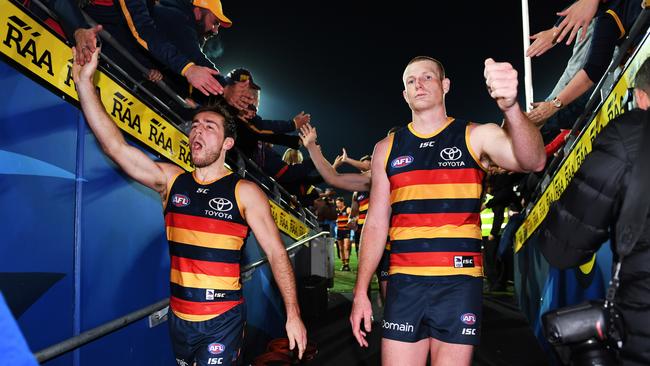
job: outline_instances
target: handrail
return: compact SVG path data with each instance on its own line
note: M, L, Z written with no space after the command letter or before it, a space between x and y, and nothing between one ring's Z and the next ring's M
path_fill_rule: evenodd
M144 75L147 75L149 70L146 68L138 61L120 44L106 30L102 30L99 34L101 38L112 46L126 59ZM154 83L165 93L182 106L186 108L192 108L179 94L173 91L164 81L160 80ZM36 4L40 9L47 13L48 16L60 22L60 17L39 0L32 0L32 3ZM80 9L81 12L91 26L98 25L90 16ZM122 70L120 71L126 75L129 75ZM164 103L160 102L163 106L167 107Z
M327 235L331 235L329 231L322 231L312 236L298 241L290 246L286 247L286 251L288 252L316 238ZM249 264L242 268L240 272L246 272L258 267L268 262L268 258L265 256L257 261Z
M577 141L579 136L583 131L588 122L594 118L601 108L604 101L602 94L607 94L616 83L609 78L618 68L626 53L631 47L634 40L644 28L649 16L648 9L644 8L633 25L627 38L619 48L618 52L613 58L607 70L596 86L584 109L583 113L578 117L572 127L571 132L572 138L571 142ZM544 179L547 177L552 178L561 166L563 161L568 155L565 147L562 151L563 153L554 158L533 191L532 197L537 197L529 203L526 208L526 213L528 213L536 203L539 197L546 187L544 183L549 181ZM566 147L573 148L572 144ZM609 85L605 84L609 81Z
M596 86L587 103L583 112L573 124L569 140L558 156L552 160L533 191L529 202L523 212L525 216L521 226L517 231L515 239L515 252L521 248L536 229L540 222L544 219L545 213L540 217L538 212L531 218L531 213L537 209L541 199L545 196L550 184L556 180L556 176L567 163L567 159L571 156L591 124L602 110L609 94L618 83L623 74L619 74L619 67L627 53L632 47L634 40L643 32L647 33L639 46L648 41L648 32L649 10L645 7L635 21L628 36L618 49L605 73Z
M167 298L155 303L103 324L79 334L75 336L36 352L34 355L38 362L42 363L74 350L84 345L118 330L164 308L169 305L169 299ZM325 235L329 235L329 232L324 231L299 241L285 248L287 252L291 251L309 241ZM261 259L242 268L241 272L249 271L262 265L268 262L268 258L266 256Z
M283 199L282 194L286 197L291 197L291 194L274 179L265 173L254 161L244 154L239 151L240 155L245 157L244 160L245 165L240 167L244 169L244 173L250 173L250 166L258 174L269 180L273 186L268 188L259 178L254 175L249 175L257 184L266 189L268 194L272 196L277 203L289 210L298 217L304 218L305 222L310 224L313 229L319 226L312 221L317 217L308 210L297 210L292 208L287 201ZM176 124L180 129L185 122L184 119L175 112L167 104L162 101L149 90L141 84L125 71L114 61L102 53L102 59L129 81L161 107L165 110L165 114L176 119ZM99 34L101 38L112 46L126 59L141 72L145 75L148 71L145 67L136 60L132 55L128 53L120 43L111 36L109 32L102 30ZM155 84L175 101L184 107L189 107L183 98L172 90L169 86L162 81L160 81ZM56 14L39 0L31 1L44 11L49 16L56 20L59 18ZM97 23L83 11L81 12L91 26L95 26ZM304 212L309 212L309 216ZM113 75L114 73L107 71Z
M75 336L46 348L35 353L34 355L39 363L48 361L63 354L74 350L86 344L106 335L126 326L168 306L170 300L167 298L123 316L79 334Z
M302 212L293 208L283 199L283 195L286 197L291 197L291 194L272 177L264 172L252 159L241 152L242 151L235 146L238 156L243 157L244 168L248 174L249 177L256 181L257 184L266 189L268 194L272 195L275 199L273 200L280 204L284 203L283 205L299 217L302 217L314 228L318 227L305 212L309 212L312 219L317 217L307 209ZM259 178L254 175L250 175L253 170L258 174L263 176L270 181L273 186L272 188L267 187ZM239 166L239 162L235 163ZM277 192L273 191L277 189Z

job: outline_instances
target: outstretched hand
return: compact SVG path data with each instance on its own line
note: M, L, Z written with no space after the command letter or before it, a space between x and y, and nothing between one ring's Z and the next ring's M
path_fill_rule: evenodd
M485 60L485 65L484 74L488 91L491 97L495 99L500 109L505 112L517 104L517 89L518 83L517 76L517 72L510 63L504 62L495 62L493 59L489 58Z
M206 96L222 94L224 89L214 76L219 74L219 71L208 67L195 65L191 65L186 71L184 75L190 84Z
M80 86L87 83L93 84L93 78L97 68L98 62L98 58L101 48L97 47L91 55L90 59L86 62L82 64L79 63L77 57L83 57L82 53L77 52L76 47L72 47L73 59L72 72L72 76L76 86Z
M561 42L567 35L569 36L566 42L566 45L570 45L576 36L581 27L583 30L579 40L582 42L586 36L586 31L598 8L599 0L578 0L564 11L556 13L559 16L563 16L565 17L558 27L559 35L557 38L557 43Z
M551 117L556 113L558 109L550 102L545 101L543 102L533 102L531 105L533 108L527 115L529 119L535 126L540 127Z
M76 29L73 35L75 40L75 47L73 47L73 52L74 58L78 64L82 66L86 63L91 61L91 58L97 47L97 34L104 28L100 24L88 29L84 28Z
M296 127L296 130L300 130L302 126L303 126L311 121L311 115L307 114L303 111L300 112L300 113L296 115L293 119L293 121Z
M526 57L531 57L540 56L553 47L556 43L556 39L558 35L558 28L552 26L552 28L542 31L534 35L530 36L530 39L534 41L529 47L526 53Z
M307 148L308 148L313 145L315 145L317 139L317 135L316 128L311 126L308 122L300 128L299 135L302 141L303 145Z

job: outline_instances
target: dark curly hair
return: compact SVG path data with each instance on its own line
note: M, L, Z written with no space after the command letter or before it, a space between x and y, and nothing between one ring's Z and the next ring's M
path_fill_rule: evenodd
M236 139L237 135L237 126L235 121L231 114L225 106L221 103L214 103L216 104L207 105L200 108L196 111L192 117L193 120L200 113L206 112L210 112L215 113L221 115L224 119L223 128L224 126L224 138L229 137Z

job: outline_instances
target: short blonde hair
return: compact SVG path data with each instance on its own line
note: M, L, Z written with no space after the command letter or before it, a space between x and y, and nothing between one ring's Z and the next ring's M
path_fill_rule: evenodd
M299 164L303 162L303 156L301 152L301 151L295 149L289 148L287 149L286 149L282 157L282 160L289 165Z

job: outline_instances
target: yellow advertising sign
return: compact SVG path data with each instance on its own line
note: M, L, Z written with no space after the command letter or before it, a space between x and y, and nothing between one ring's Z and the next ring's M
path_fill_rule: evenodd
M588 154L592 151L592 143L601 130L613 119L624 111L624 104L629 89L632 85L633 78L640 66L650 53L650 46L646 37L621 77L606 99L598 113L586 128L584 132L575 143L570 153L556 172L548 186L515 234L514 248L515 252L519 251L545 218L552 203L559 199Z
M72 54L65 42L29 15L20 7L7 0L0 0L0 52L20 67L30 72L37 78L62 92L73 100L78 101L71 71ZM175 126L153 111L110 77L99 70L95 75L95 81L101 101L109 115L119 128L189 172L194 169L191 160L188 137ZM296 240L304 236L309 230L306 225L285 211L272 201L270 201L274 220L280 229Z
M3 0L0 4L0 52L19 66L27 70L47 84L59 90L74 100L78 100L71 73L71 51L65 42L36 20L31 18L23 9L9 1ZM175 126L153 111L110 77L100 71L96 73L95 82L100 94L102 103L119 128L154 150L188 171L193 170L189 149L188 137Z
M294 239L299 240L305 237L305 235L309 232L309 228L302 222L299 219L283 210L283 209L274 202L270 200L272 214L273 218L279 229L281 231L285 233Z

